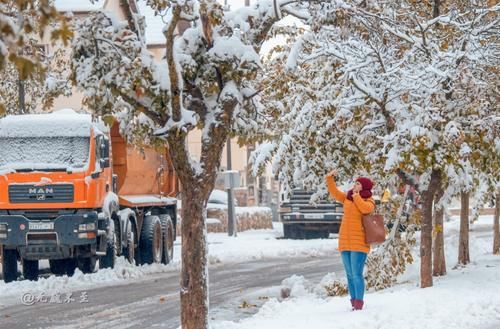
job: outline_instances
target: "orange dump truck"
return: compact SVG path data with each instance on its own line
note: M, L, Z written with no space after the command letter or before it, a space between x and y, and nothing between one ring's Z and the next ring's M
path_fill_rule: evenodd
M10 282L18 279L18 261L21 265L24 279L37 280L40 259L48 259L51 271L57 275L67 274L72 275L77 267L84 273L94 272L98 259L100 268L113 267L117 256L122 255L132 263L142 264L157 263L167 263L172 259L175 236L178 181L166 149L138 149L128 144L120 134L117 122L110 129L103 124L94 122L90 115L78 114L71 110L63 110L50 114L9 116L0 120L0 246L3 250L2 267L4 281Z

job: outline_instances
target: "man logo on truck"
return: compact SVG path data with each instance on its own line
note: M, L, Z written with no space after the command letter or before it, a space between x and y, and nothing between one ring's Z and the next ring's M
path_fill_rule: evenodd
M29 189L28 193L31 194L43 195L45 198L45 194L53 194L54 192L53 188L29 188Z
M53 194L54 192L53 188L29 188L28 193L30 195L36 195L36 200L41 201L47 200L46 199L46 195L49 194Z

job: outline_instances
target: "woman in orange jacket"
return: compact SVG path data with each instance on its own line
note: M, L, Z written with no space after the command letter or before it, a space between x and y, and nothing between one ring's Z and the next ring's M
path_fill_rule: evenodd
M373 186L373 182L368 178L362 177L357 178L352 189L345 193L338 189L335 182L335 178L337 174L335 170L327 174L326 179L328 190L331 196L343 205L344 214L343 215L339 233L339 250L341 254L348 282L348 288L351 298L351 303L353 310L362 310L364 302L363 300L365 288L363 272L366 259L370 249L370 245L365 242L365 234L362 222L362 216L371 213L375 208L375 203L372 197L371 190Z

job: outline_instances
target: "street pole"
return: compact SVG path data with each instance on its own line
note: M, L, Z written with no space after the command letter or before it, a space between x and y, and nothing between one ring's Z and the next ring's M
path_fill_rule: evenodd
M231 183L227 187L228 204L228 208L227 212L228 216L228 236L237 236L237 225L235 219L235 210L234 205L233 188ZM226 147L227 155L227 171L231 171L232 169L231 144L231 140L228 136ZM228 1L226 0L224 2L224 9L225 11L229 10L228 5ZM232 180L229 181L232 182Z
M236 223L233 193L232 181L231 179L227 190L228 198L228 236L237 236L237 223ZM228 136L226 150L227 148L227 171L232 171L231 150L231 140Z
M19 108L18 109L19 113L17 114L25 114L26 112L25 93L25 85L23 80L21 80L21 77L19 77L18 82L18 99L19 105L18 103Z

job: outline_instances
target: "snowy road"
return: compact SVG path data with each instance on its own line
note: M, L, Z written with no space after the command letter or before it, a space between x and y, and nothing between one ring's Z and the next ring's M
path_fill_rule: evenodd
M1 328L19 328L152 328L157 327L173 329L179 326L179 275L177 270L165 273L157 273L149 275L138 281L125 285L111 286L84 290L88 298L88 303L80 303L81 291L73 291L75 301L67 304L37 303L31 306L22 305L20 299L18 304L5 307L0 310ZM294 274L302 275L308 279L318 281L328 272L342 272L341 265L338 253L332 253L332 256L302 257L291 259L264 259L241 263L211 265L209 269L210 273L210 282L211 318L236 320L255 313L259 309L253 305L260 306L270 297L279 297L279 286L282 280ZM244 302L251 307L241 307Z

